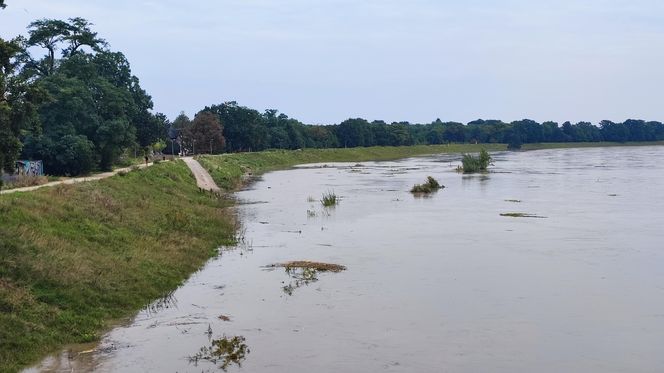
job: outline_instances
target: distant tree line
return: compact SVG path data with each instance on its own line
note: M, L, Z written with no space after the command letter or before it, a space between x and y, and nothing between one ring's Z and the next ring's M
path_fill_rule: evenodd
M499 120L485 120L479 119L466 124L455 122L444 122L439 119L425 124L402 122L369 121L361 118L348 119L336 125L306 125L275 110L268 110L263 113L253 109L241 106L233 101L206 107L199 113L210 113L215 115L220 125L225 143L224 152L258 151L268 149L328 148L343 147L400 146L426 144L469 143L506 143L512 148L519 148L521 144L547 142L593 142L606 141L615 142L664 141L664 124L660 122L629 119L623 122L601 121L598 126L585 122L572 123L566 122L561 125L550 121L542 123L527 119L507 123ZM174 123L186 118L181 116Z
M466 124L436 120L430 123L369 121L361 118L349 119L334 125L307 125L276 110L259 111L239 105L233 101L205 107L190 120L183 112L172 123L162 114L153 112L153 102L131 71L129 62L122 53L111 51L107 43L93 31L89 22L79 17L67 20L43 19L32 22L28 27L28 37L19 36L11 40L0 39L0 167L11 173L18 158L43 160L47 174L78 175L92 171L109 169L124 156L154 149L185 154L258 151L268 149L326 148L458 143L507 143L512 148L518 148L525 143L553 142L642 141L664 141L664 123L631 119L624 122L601 121L598 126L585 122L574 123L538 122L527 119L508 123L498 120L476 120ZM4 6L4 1L0 0L0 11Z

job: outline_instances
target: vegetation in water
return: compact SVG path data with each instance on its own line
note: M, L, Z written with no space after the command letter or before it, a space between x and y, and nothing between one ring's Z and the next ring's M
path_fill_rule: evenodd
M289 261L291 262L280 263L282 264L273 265L273 267L283 267L287 270L290 270L298 268L305 269L312 269L323 272L340 272L346 270L345 266L337 264L309 261Z
M324 193L320 202L325 207L332 207L336 206L339 202L339 199L337 195L333 192L328 192Z
M422 184L417 184L412 187L410 191L412 193L424 193L426 194L435 192L445 187L440 185L438 181L429 175L426 182Z
M509 213L502 213L499 215L505 217L522 218L546 218L546 217L533 214L518 212L511 212Z
M318 281L317 272L319 271L314 268L286 268L286 272L292 280L286 285L282 287L283 292L290 296L292 295L296 289L314 282Z
M347 268L343 265L328 263L309 261L291 261L267 266L267 268L284 268L291 280L288 284L282 286L282 290L288 295L292 295L296 289L314 282L318 281L318 272L341 272Z
M188 358L196 367L201 360L210 362L214 364L218 364L221 369L225 371L232 365L236 365L240 368L242 362L246 359L246 355L250 353L250 351L245 341L247 340L242 336L237 336L229 337L225 336L220 339L213 340L210 346L203 346L198 353Z
M464 173L469 173L486 172L490 164L492 159L489 153L484 149L482 149L479 154L479 156L475 156L471 154L463 154L462 159L462 166L460 170Z

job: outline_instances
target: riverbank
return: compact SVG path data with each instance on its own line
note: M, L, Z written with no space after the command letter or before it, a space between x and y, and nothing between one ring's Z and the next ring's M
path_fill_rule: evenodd
M118 174L107 179L72 185L60 185L27 193L0 195L0 372L14 372L64 345L97 340L112 320L129 317L155 299L173 290L217 252L217 246L233 243L236 227L230 201L201 193L190 171L183 162L166 162L144 169ZM231 192L242 185L244 175L262 173L303 163L384 160L439 153L475 152L483 148L493 151L506 150L504 144L454 145L275 151L197 157L222 189Z
M201 193L184 162L167 162L149 168L121 174L103 180L71 185L60 185L28 193L17 193L0 196L0 372L14 372L66 344L95 341L108 326L110 321L130 316L153 300L173 290L217 252L217 246L233 243L236 228L233 214L229 209L231 202Z

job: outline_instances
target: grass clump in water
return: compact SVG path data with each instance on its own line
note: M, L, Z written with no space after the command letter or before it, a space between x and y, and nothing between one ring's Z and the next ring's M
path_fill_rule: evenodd
M223 338L212 341L211 345L209 346L202 347L196 355L189 357L189 361L196 366L201 359L215 364L220 363L219 367L223 370L226 371L230 365L235 364L239 367L241 367L241 363L246 359L246 356L250 351L243 336L238 336L228 337L224 336Z
M299 268L302 269L312 269L323 272L340 272L346 269L346 267L342 265L336 264L319 262L309 261L291 261L283 263L274 265L272 267L284 267L287 271L290 270Z
M462 159L462 166L458 170L464 173L469 173L486 172L490 163L491 165L492 158L488 152L484 149L482 149L479 154L479 156L475 156L471 154L463 154Z
M336 273L345 270L345 266L336 264L308 261L291 261L267 266L267 268L274 268L278 267L285 268L286 273L293 280L282 288L283 292L292 297L294 291L299 288L318 281L318 272L332 272Z
M333 192L328 192L322 195L321 204L325 207L332 207L336 206L339 202L339 199L337 195Z
M511 212L509 213L502 213L499 215L505 217L522 218L546 218L546 217L533 214L517 212Z
M445 186L440 185L438 181L429 175L427 178L427 182L423 184L415 184L411 190L411 193L432 193L441 189Z

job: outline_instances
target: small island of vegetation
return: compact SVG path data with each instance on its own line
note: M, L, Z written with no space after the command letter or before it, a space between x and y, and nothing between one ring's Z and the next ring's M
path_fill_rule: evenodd
M475 156L471 154L463 154L462 162L462 166L459 167L458 170L464 173L470 173L487 172L488 167L491 163L492 158L486 150L482 149L479 154L479 156Z
M427 180L424 184L418 184L414 185L410 192L416 194L427 194L435 192L445 187L440 185L438 181L432 177L428 175Z

